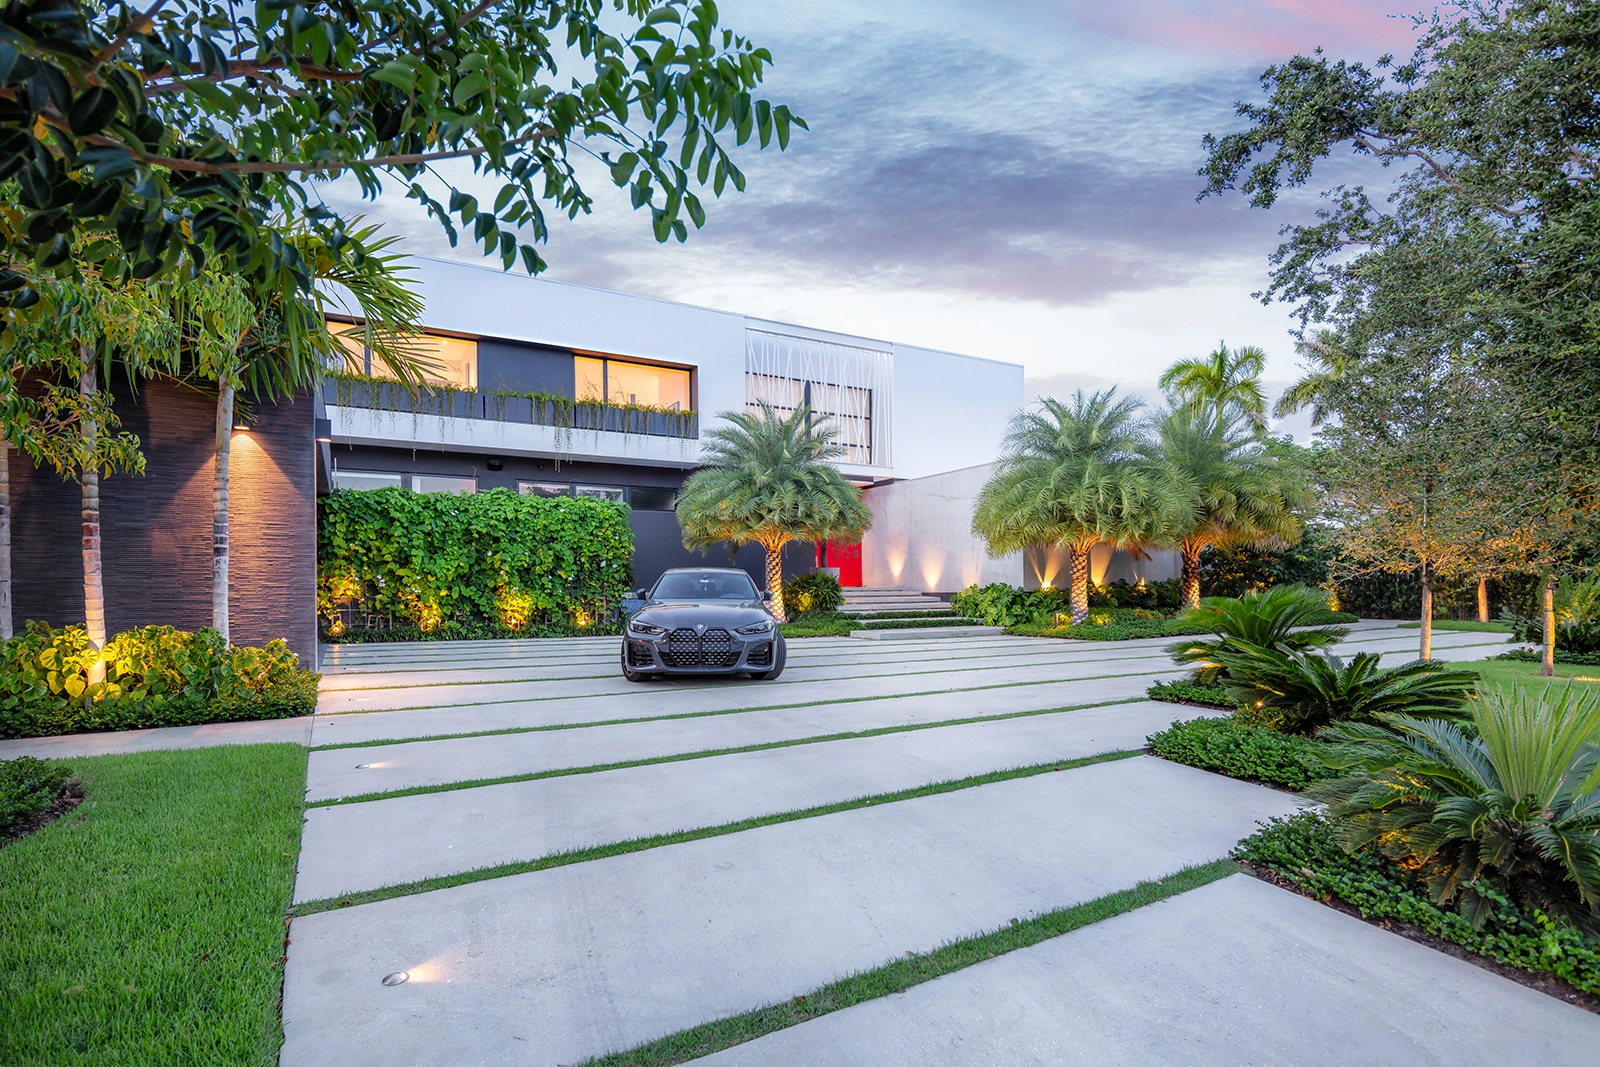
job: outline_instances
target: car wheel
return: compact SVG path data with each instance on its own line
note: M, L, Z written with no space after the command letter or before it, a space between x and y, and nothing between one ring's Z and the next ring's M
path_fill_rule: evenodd
M769 670L761 672L752 672L751 677L757 680L776 680L782 675L786 662L786 642L780 633L777 637L774 652L774 664Z

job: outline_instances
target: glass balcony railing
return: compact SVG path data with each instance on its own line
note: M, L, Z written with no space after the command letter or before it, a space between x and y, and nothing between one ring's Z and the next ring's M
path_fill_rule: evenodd
M386 411L402 414L549 426L569 430L598 431L692 439L698 438L697 412L608 403L542 394L520 394L471 390L437 386L413 388L394 381L333 374L323 380L323 399L327 405Z

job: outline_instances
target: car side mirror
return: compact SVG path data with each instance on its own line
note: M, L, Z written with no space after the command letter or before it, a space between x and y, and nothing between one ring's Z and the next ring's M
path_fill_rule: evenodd
M641 588L634 593L634 597L640 600L649 600L649 590Z
M762 593L762 598L763 602L770 603L773 599L773 594L771 590L764 590Z

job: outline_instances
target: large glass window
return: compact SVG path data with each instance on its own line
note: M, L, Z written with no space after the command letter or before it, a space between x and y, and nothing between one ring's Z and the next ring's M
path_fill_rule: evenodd
M572 488L570 484L541 482L518 481L518 492L522 495L545 497L563 497L572 495Z
M660 487L643 487L635 486L628 489L629 505L636 510L673 510L675 506L675 489Z
M468 494L476 492L476 477L422 475L412 475L412 489L420 493L445 493Z
M476 341L429 334L425 334L407 341L406 347L426 368L423 379L430 384L448 386L460 389L476 389L479 384ZM330 330L345 350L345 373L369 377L390 379L394 378L380 358L371 353L364 343L361 327L338 323L329 323Z
M841 459L849 463L870 464L872 460L873 391L869 389L767 375L747 374L747 410L753 413L759 410L759 402L764 401L785 417L804 404L809 408L817 422L826 420L842 450Z
M580 356L575 358L575 392L578 400L602 401L615 405L652 407L676 411L690 410L690 374L688 370L653 366L612 359Z
M624 489L620 487L585 485L576 485L574 494L579 497L606 500L620 503L624 501Z
M332 483L334 489L363 490L370 490L388 487L398 487L402 485L402 474L396 473L344 470L332 471Z

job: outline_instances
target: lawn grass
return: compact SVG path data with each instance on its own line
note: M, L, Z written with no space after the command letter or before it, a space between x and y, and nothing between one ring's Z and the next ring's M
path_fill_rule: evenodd
M910 987L1044 941L1152 903L1195 889L1240 871L1237 865L1225 860L1189 868L1082 904L1055 910L1024 920L1013 919L1008 925L991 932L953 941L924 954L913 954L828 984L804 995L674 1033L632 1049L590 1058L581 1067L671 1067L866 1001L906 991Z
M263 744L71 759L71 772L84 783L86 798L75 811L0 850L0 1063L8 1065L163 1067L176 1064L272 1066L281 1043L279 1011L287 913L299 845L307 754L299 745Z
M1438 630L1501 633L1509 635L1512 631L1508 623L1493 621L1485 623L1474 620L1462 620L1434 619L1432 625L1434 630ZM1420 621L1398 623L1396 628L1420 629Z
M1572 683L1577 690L1591 690L1600 686L1600 667L1594 666L1555 664L1554 680L1546 678L1541 675L1541 664L1537 663L1490 659L1462 663L1455 665L1478 672L1480 679L1480 689L1507 688L1518 685L1531 691L1541 691L1553 684L1561 688Z

